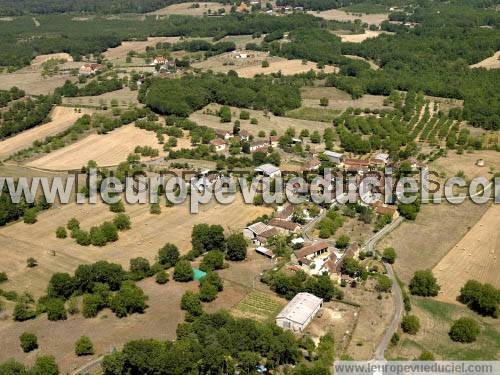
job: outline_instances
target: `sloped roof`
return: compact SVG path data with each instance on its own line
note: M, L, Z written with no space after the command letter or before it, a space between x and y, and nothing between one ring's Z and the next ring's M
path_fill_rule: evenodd
M320 307L323 301L322 299L317 297L312 294L302 292L304 293L298 293L281 311L277 316L277 319L286 319L293 322L300 324L305 324L318 307Z
M329 247L328 243L327 243L323 241L319 241L308 245L302 248L295 251L294 252L297 258L301 258L315 253L323 249L327 249Z
M277 167L271 164L264 164L259 166L254 169L255 171L262 172L268 175L271 175L281 170Z
M265 232L271 230L269 229L273 229L272 227L266 224L261 222L258 222L251 225L246 228L254 233L258 236Z
M269 225L285 229L289 231L295 231L300 226L297 224L286 220L275 218L269 222Z

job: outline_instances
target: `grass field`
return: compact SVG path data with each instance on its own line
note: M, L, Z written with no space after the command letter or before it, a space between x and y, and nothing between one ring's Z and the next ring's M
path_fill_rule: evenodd
M500 234L498 230L500 227L500 206L496 205L492 205L484 215L451 251L434 267L433 272L441 286L441 290L437 299L448 302L455 302L461 288L467 280L471 279L479 281L483 283L490 283L500 289L500 260L499 256L500 244Z
M134 51L138 53L145 52L147 46L153 46L160 42L166 42L175 43L180 39L177 37L149 37L144 41L123 41L119 46L106 50L103 54L105 58L111 61L121 59L125 59L129 51Z
M265 321L273 321L280 310L284 307L285 303L273 295L257 291L252 291L242 300L234 308L244 315L250 317Z
M161 155L165 155L160 144L159 145L155 133L138 128L131 124L120 127L104 135L92 134L81 140L32 161L26 165L30 167L48 170L71 170L78 169L87 164L88 160L95 160L99 166L105 167L115 166L124 161L130 153L133 153L136 146L149 146L159 150Z
M340 115L342 111L340 110L325 108L300 107L296 109L292 110L286 112L285 116L287 117L306 120L311 121L317 121L321 122L332 123L333 119L334 119Z
M362 34L346 34L334 33L336 34L341 38L342 42L347 42L360 43L366 39L375 38L382 34L389 34L386 32L380 31L364 30L366 31Z
M115 99L118 103L118 106L124 107L135 106L142 106L139 102L137 98L137 91L133 91L126 87L119 90L114 91L95 96L69 97L64 97L62 102L66 105L100 107L103 105L110 107L111 101Z
M308 11L307 13L311 14L315 16L323 18L327 20L349 21L353 21L359 18L363 23L380 25L384 20L388 20L388 13L370 14L362 14L361 16L352 14L342 10L334 9L323 11Z
M0 73L0 90L8 90L14 86L16 86L31 95L46 95L54 91L58 87L62 86L66 80L76 81L76 78L68 73L62 73L49 77L42 77L41 69L31 67L27 67L12 73Z
M196 2L200 6L197 8L192 8L193 2L186 2L184 3L174 4L157 10L150 13L154 15L165 16L176 14L177 15L202 16L210 11L212 13L216 14L218 10L222 8L225 9L226 13L229 13L231 6L215 2Z
M500 345L500 323L497 319L482 317L474 313L464 306L446 303L427 298L412 297L412 313L419 317L421 327L418 333L414 336L403 334L399 344L395 347L390 348L386 354L387 358L403 358L412 359L418 357L423 350L432 352L437 359L456 360L500 360L500 353L498 349ZM470 317L478 321L481 328L481 332L476 342L468 344L456 343L449 338L448 333L453 321L461 317Z
M322 133L325 129L331 125L318 121L312 121L275 116L271 114L265 115L264 111L250 110L245 109L250 113L250 118L254 117L258 120L258 124L254 125L250 124L250 120L240 120L241 124L241 128L248 131L256 137L260 130L264 130L267 136L272 129L276 130L279 136L284 134L289 127L294 127L298 133L303 129L307 129L310 131L318 130ZM233 125L230 123L221 123L219 116L205 114L206 109L210 109L214 114L220 106L215 104L210 104L204 108L190 115L190 119L196 122L200 125L228 130L232 130ZM238 118L242 108L231 107L234 119Z
M352 99L349 94L334 87L304 87L301 89L302 105L305 107L338 110L344 110L350 107L363 109L367 108L374 109L390 109L393 107L385 106L383 103L386 96L376 95L371 95L367 94L358 99ZM323 96L329 99L328 106L324 107L320 106L320 100Z
M52 121L49 122L30 129L0 142L0 160L4 159L16 152L23 149L31 147L35 140L43 140L48 136L56 134L63 131L73 125L75 121L85 113L92 113L92 110L82 109L80 113L75 112L74 108L58 106L52 110L50 116Z

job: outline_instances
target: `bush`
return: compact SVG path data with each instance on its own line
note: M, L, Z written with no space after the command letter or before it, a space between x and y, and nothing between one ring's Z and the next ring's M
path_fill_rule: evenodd
M20 344L23 351L23 352L27 353L32 351L38 348L37 336L35 334L27 332L24 332L20 337Z
M231 111L229 107L225 105L222 105L218 113L221 120L221 122L231 122Z
M217 296L218 292L218 290L216 286L209 283L203 283L201 284L200 285L200 293L199 297L201 301L206 302L214 301Z
M29 224L33 224L37 222L37 214L38 212L36 208L28 208L30 209L26 209L24 213L23 218L24 223Z
M36 317L36 312L26 304L24 303L17 303L14 308L13 317L14 320L20 322L28 320L33 319Z
M449 334L450 338L454 341L464 343L470 343L475 341L480 332L479 324L474 320L470 318L462 317L455 321L451 327Z
M400 338L399 334L396 332L392 335L391 339L391 343L392 345L396 345L399 342Z
M326 97L321 97L320 100L320 106L326 106L324 107L328 106L329 102L329 99Z
M420 327L419 318L413 315L405 315L402 320L401 325L403 332L413 335L415 335L418 331Z
M91 238L89 232L78 229L75 231L74 237L76 241L76 243L82 246L89 246L91 243Z
M337 240L336 239L335 246L340 249L344 249L348 247L350 242L350 240L349 236L345 235L341 235Z
M114 242L118 240L118 231L116 226L111 222L105 222L100 225L100 229L104 235L106 239L107 242Z
M68 222L66 227L67 227L68 230L72 231L76 229L80 229L80 225L79 221L75 218L71 218Z
M380 292L388 292L391 290L392 286L392 281L388 276L384 275L379 275L377 279L377 281L376 290Z
M221 251L215 250L213 250L206 253L200 265L200 269L206 272L215 270L222 269L224 265L224 255Z
M90 236L91 243L92 245L101 247L106 245L107 241L106 237L104 233L101 229L100 227L92 227L89 234Z
M131 227L130 217L128 215L122 214L117 214L113 219L113 223L118 230L121 231L130 229Z
M490 284L482 284L474 280L469 280L461 289L459 299L462 303L466 304L469 308L483 315L488 315L494 317L498 317L498 306L500 302L500 290L495 288Z
M139 280L152 275L151 272L150 274L151 270L150 264L148 260L142 257L138 257L130 260L130 271L133 275L133 279L135 280Z
M261 68L266 68L270 66L269 62L267 60L263 60L261 66L263 67Z
M253 125L257 125L258 123L258 122L257 118L251 118L250 123Z
M85 336L82 336L76 341L75 346L75 354L78 356L92 355L94 352L93 345L89 337Z
M413 277L410 282L409 287L410 293L414 295L425 296L435 296L439 293L440 287L437 283L437 281L430 270L424 270L420 271L416 271Z
M39 375L59 375L59 369L55 360L54 356L39 356L36 360L31 372L31 373Z
M113 203L109 205L109 210L114 213L121 213L125 212L125 208L123 203L120 199L120 201Z
M215 272L208 272L206 276L200 281L201 285L205 284L209 284L215 287L219 292L223 290L223 281L221 277Z
M385 262L392 264L395 262L396 257L396 253L394 248L390 247L386 248L385 248L383 252L382 259Z
M51 298L45 302L45 306L47 314L48 320L53 321L66 320L67 318L66 309L65 311L64 301L58 298Z
M199 295L193 292L189 291L185 292L181 299L181 309L186 311L189 313L194 316L200 316L203 312L203 311Z
M159 204L157 203L152 203L150 207L150 213L153 214L157 215L161 214L161 208Z
M144 293L142 289L130 282L126 282L122 284L120 289L113 297L110 302L110 307L112 311L116 314L116 316L121 318L133 313L142 313L146 308L146 303L147 297Z
M8 280L8 277L6 273L4 272L0 272L0 283L4 282Z
M163 270L157 273L155 279L156 283L160 284L161 285L165 284L169 281L169 277L168 273Z
M178 261L180 256L178 248L175 245L168 243L158 251L158 263L159 263L167 268L169 268L175 265Z
M240 118L242 120L246 120L250 119L250 113L248 111L242 110L240 113L239 119Z
M61 226L57 228L56 233L56 237L60 239L61 239L67 238L67 229Z
M186 260L180 260L175 266L173 277L175 281L182 282L187 282L193 280L194 276L194 274L190 263Z
M418 358L418 360L423 361L434 361L435 359L435 358L432 352L426 351L424 349Z

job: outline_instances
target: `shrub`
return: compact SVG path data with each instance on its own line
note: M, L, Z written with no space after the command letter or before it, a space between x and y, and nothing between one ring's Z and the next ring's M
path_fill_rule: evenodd
M258 124L258 120L255 118L251 118L250 122L252 125L256 125Z
M321 97L320 100L320 106L326 106L324 107L328 106L329 102L329 99L326 97Z
M66 320L67 318L66 309L65 311L64 301L58 298L51 298L45 302L45 306L48 320L53 321Z
M392 335L391 339L391 343L392 345L396 345L399 342L400 338L399 334L396 332Z
M31 373L39 375L59 375L59 369L55 360L54 356L40 356L35 360L35 364L32 368Z
M78 220L75 218L71 218L68 222L66 227L67 227L68 230L72 231L80 228L80 224Z
M243 120L247 120L250 119L250 113L248 111L242 110L240 113L240 114L239 118Z
M419 318L413 315L405 315L402 320L401 325L403 332L413 335L415 335L418 331L420 327Z
M261 65L263 69L264 68L270 67L268 66L270 65L269 62L267 60L263 60Z
M159 204L157 203L152 203L150 207L150 213L152 214L159 215L161 212L161 208Z
M202 315L203 311L199 295L193 292L188 291L186 292L185 292L181 299L181 309L186 311L192 315L197 316Z
M377 291L382 292L388 292L391 290L392 286L392 281L388 276L384 275L379 275L377 279L377 283L376 287Z
M495 288L490 284L482 284L474 280L469 280L461 289L459 299L462 303L466 304L469 308L483 315L488 315L496 318L498 315L498 306L500 302L500 290Z
M336 239L335 246L340 249L344 249L348 247L350 242L350 240L349 236L345 235L341 235L337 240Z
M434 361L435 359L435 358L432 352L426 351L424 349L418 358L418 360L423 361Z
M120 199L120 201L113 203L109 205L109 210L114 213L121 213L125 212L125 208L123 203Z
M122 214L117 214L113 219L113 223L117 229L121 231L130 229L131 227L130 217L128 215Z
M118 240L118 231L116 227L112 222L108 222L106 221L100 225L100 229L104 235L106 239L107 242L114 242Z
M425 296L435 296L439 293L440 287L437 283L437 281L430 270L424 270L420 271L416 271L413 277L410 282L409 287L410 293L414 295Z
M201 285L206 284L210 284L216 288L219 292L223 290L223 281L221 277L215 272L208 272L206 276L201 280Z
M89 337L85 336L82 336L76 341L75 346L75 354L78 356L92 355L94 352L93 345Z
M6 273L4 272L0 272L0 283L4 282L8 280L8 277Z
M155 279L156 283L161 284L161 285L165 284L169 281L169 277L168 273L163 270L157 273Z
M60 239L61 239L67 238L67 229L61 226L57 228L56 233L56 237Z
M74 236L76 243L82 246L89 246L91 243L91 237L89 233L89 232L83 230L77 229Z
M38 212L36 208L28 208L30 209L26 209L24 213L23 218L24 223L29 224L33 224L37 222L37 216Z
M201 301L206 302L214 301L217 296L218 292L218 290L216 286L211 284L212 283L201 283L200 286L200 293L199 297Z
M175 268L173 276L174 280L180 282L187 282L193 280L194 276L193 269L192 271L191 264L186 260L180 260L175 266Z
M70 297L73 293L75 289L75 282L73 278L67 273L56 273L52 275L48 285L47 291L48 297L66 299Z
M231 111L229 107L225 105L222 105L218 113L221 120L221 122L231 122Z
M138 257L130 260L130 271L133 275L133 279L135 280L139 280L149 276L151 276L151 269L150 264L148 260L142 257Z
M167 268L174 266L178 261L180 256L178 248L175 245L168 243L158 251L158 261L159 263Z
M36 317L36 312L26 304L24 303L17 303L14 308L13 317L14 320L19 322L28 320L33 319Z
M106 237L104 233L100 227L95 227L95 226L90 229L90 234L89 232L91 243L92 245L101 247L106 245L107 241Z
M462 317L455 321L451 327L449 334L450 337L453 341L465 343L470 343L475 341L480 332L480 329L478 324L475 320L470 318Z
M20 337L20 344L23 351L23 352L27 353L32 351L38 348L37 336L35 334L27 332L24 332Z
M207 252L204 256L202 261L200 265L200 269L206 272L215 270L222 269L224 265L224 254L220 251L216 250L212 250L212 251Z
M392 264L395 262L396 257L396 253L394 248L390 247L386 248L385 248L383 252L382 259L385 262Z
M146 303L147 297L144 293L142 289L130 282L124 282L121 287L119 291L114 295L110 302L110 307L112 311L116 314L116 316L121 318L133 313L142 313L146 308Z

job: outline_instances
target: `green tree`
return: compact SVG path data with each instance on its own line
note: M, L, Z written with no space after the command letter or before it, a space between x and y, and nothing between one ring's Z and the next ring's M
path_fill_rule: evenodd
M420 323L418 317L413 315L405 315L402 320L401 325L403 332L413 335L415 335L418 331L420 327Z
M228 236L227 241L227 247L226 254L228 259L234 261L243 261L246 257L248 244L243 234L239 233L240 234L232 234Z
M156 283L160 284L161 285L165 284L169 281L169 277L168 273L163 270L161 271L160 271L156 274L155 279Z
M326 97L321 97L320 100L320 106L327 107L329 103L329 99Z
M119 291L111 298L110 305L111 310L115 313L117 317L121 318L133 313L142 313L146 308L146 303L147 297L144 293L143 290L131 282L124 282L121 287Z
M31 373L38 375L59 375L59 369L54 357L52 356L40 356L36 358L35 363L32 369Z
M94 350L93 345L89 337L86 336L82 336L76 341L75 346L75 354L78 356L83 356L90 355L94 354Z
M229 106L224 105L220 107L219 113L218 113L221 120L221 122L225 123L226 122L231 122L231 110Z
M47 314L47 316L48 320L53 321L65 320L67 319L67 315L65 307L64 302L62 299L56 298L49 298L45 303L45 307Z
M465 343L470 343L475 341L480 332L479 324L472 318L462 317L455 321L451 327L449 334L450 337L453 341Z
M139 280L149 276L151 276L151 268L150 264L148 260L142 257L135 257L137 258L132 258L130 261L130 265L129 269L131 274L133 275L133 279L135 280Z
M250 118L250 113L247 111L243 110L240 112L240 116L239 116L241 120L249 120Z
M24 332L20 337L20 344L23 351L23 352L27 353L32 351L38 348L37 336L35 334L27 332Z
M473 310L483 315L488 315L497 318L500 301L500 290L495 288L490 284L482 284L474 280L468 280L465 285L461 288L460 293L459 300Z
M183 295L181 299L181 309L186 311L188 312L193 316L197 316L202 315L203 311L199 295L193 292L188 291L183 294Z
M122 214L117 214L113 219L113 223L119 231L127 230L131 228L131 223L130 218L128 215Z
M350 243L350 237L346 235L341 235L336 241L335 243L336 247L340 249L344 249L348 247Z
M396 254L395 249L391 247L388 247L384 249L382 257L382 260L387 263L392 264L394 263L396 258Z
M24 223L29 224L33 224L37 222L37 216L38 212L36 208L33 207L33 208L26 209L23 216Z
M55 298L61 298L65 300L71 296L75 290L75 282L73 278L67 273L54 273L51 278L48 285L47 292L48 296Z
M216 250L212 250L212 251L207 252L204 256L202 261L200 265L200 269L206 272L215 270L222 269L224 265L224 254L220 251Z
M388 276L384 275L379 275L377 278L377 282L376 289L381 292L388 292L391 290L392 286L392 281Z
M420 271L416 271L413 277L410 282L409 287L410 293L414 295L425 296L435 296L439 293L440 287L437 283L437 281L430 270L424 270Z
M216 297L218 293L218 290L216 286L209 283L202 283L200 284L199 295L199 299L204 302L209 302L215 300Z
M35 311L26 304L24 303L19 303L19 302L15 305L13 313L13 319L20 322L28 320L33 319L37 316L36 311Z
M182 282L187 282L193 280L194 276L194 274L190 263L186 260L182 260L176 263L175 267L173 277L175 281Z
M194 252L197 256L202 254L207 251L214 250L221 250L225 249L225 240L223 227L219 225L198 224L193 227L191 238L192 246Z
M169 268L175 265L178 261L180 256L178 248L174 245L169 243L166 243L158 252L158 263L159 263L167 268Z
M75 230L76 229L80 229L80 225L79 221L75 218L72 218L68 221L67 225L67 229L71 231Z
M57 228L56 233L56 237L60 239L68 238L67 237L67 233L66 228L65 228L61 226Z

